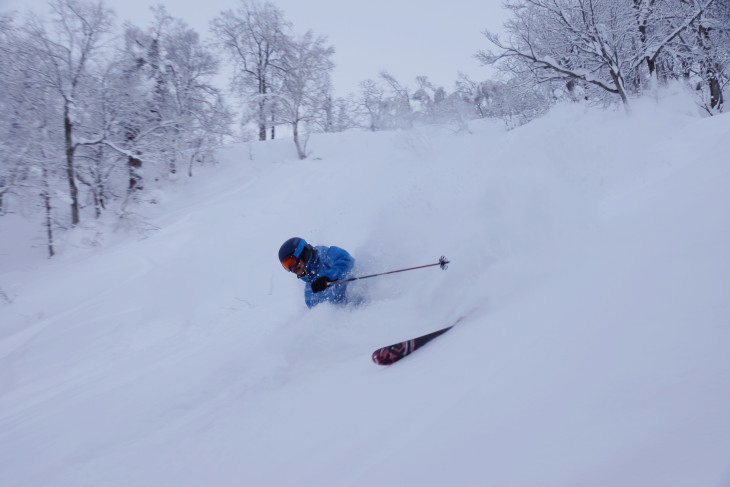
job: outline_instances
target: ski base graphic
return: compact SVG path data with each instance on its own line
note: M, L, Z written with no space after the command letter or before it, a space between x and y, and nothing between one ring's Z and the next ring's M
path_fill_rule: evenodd
M379 365L390 365L409 355L427 343L439 336L445 333L455 326L462 318L460 318L455 322L449 326L427 334L422 336L404 341L380 348L376 350L372 354L372 358L373 362Z

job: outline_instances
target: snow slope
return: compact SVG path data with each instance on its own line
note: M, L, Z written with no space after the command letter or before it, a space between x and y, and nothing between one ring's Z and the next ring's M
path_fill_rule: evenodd
M368 486L374 484L434 486L725 486L730 484L730 357L727 352L730 341L730 167L728 156L729 115L702 119L683 97L638 103L631 115L564 105L531 124L507 133L496 123L473 123L470 135L432 126L408 132L327 134L311 137L312 158L298 162L290 140L225 148L217 168L203 168L195 178L159 190L156 204L138 209L149 231L117 231L111 222L99 223L92 237L75 235L55 259L30 258L19 240L7 247L23 250L21 260L1 262L0 286L12 302L0 302L0 486ZM434 268L357 281L351 290L368 299L360 308L304 307L301 283L281 269L275 257L280 243L292 236L346 248L357 258L359 275L431 263L444 254L453 262L445 272ZM368 358L374 348L442 327L463 313L468 315L458 327L392 368L377 367ZM12 235L15 221L2 218L2 236Z

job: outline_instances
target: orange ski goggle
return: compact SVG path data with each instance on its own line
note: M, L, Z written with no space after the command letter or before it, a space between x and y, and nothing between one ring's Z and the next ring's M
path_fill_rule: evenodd
M283 267L290 272L295 272L295 269L299 262L297 258L293 256L290 256L281 261Z

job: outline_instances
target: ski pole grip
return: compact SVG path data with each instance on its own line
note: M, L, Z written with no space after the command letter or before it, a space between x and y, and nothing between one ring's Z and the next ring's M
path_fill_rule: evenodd
M448 260L447 260L445 256L441 256L439 259L439 265L442 270L446 270L448 268L448 264L451 262Z

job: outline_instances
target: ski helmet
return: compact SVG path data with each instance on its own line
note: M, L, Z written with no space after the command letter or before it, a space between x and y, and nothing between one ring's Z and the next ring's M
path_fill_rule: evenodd
M311 245L310 245L302 238L295 237L289 239L283 243L279 250L279 259L282 265L286 270L291 271L298 265L300 261L308 262L313 250Z

